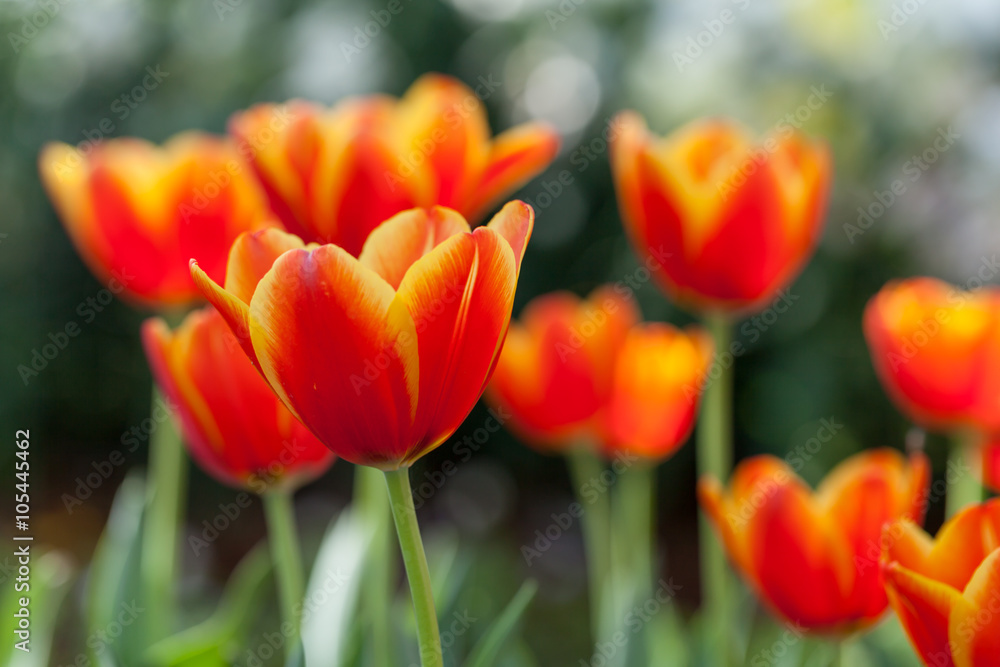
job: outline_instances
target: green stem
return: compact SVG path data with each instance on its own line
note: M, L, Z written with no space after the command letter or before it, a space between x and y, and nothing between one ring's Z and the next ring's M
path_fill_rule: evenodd
M371 632L372 657L375 665L390 665L394 661L390 659L392 642L389 622L392 596L393 563L391 558L390 507L383 476L379 470L366 466L356 466L355 477L355 505L366 522L373 530L370 561L367 565L363 583L364 609Z
M263 494L263 499L268 531L269 543L277 577L282 619L282 633L285 637L286 656L290 657L296 653L300 639L301 614L299 607L302 603L305 592L302 555L296 526L293 500L290 492L280 488L275 488Z
M627 595L619 612L623 623L632 608L643 605L652 595L655 556L654 551L654 517L655 467L645 462L639 462L619 477L613 507L615 511L611 527L614 533L613 542L626 546L621 552L622 557L616 567L619 579L622 583ZM632 642L626 647L624 664L649 664L651 655L640 656L644 642Z
M389 497L414 607L422 667L443 667L443 656L430 576L413 501L408 468L401 468L393 471L384 471Z
M155 427L150 439L145 524L143 530L141 552L141 577L147 616L146 620L147 640L150 644L171 634L175 628L175 582L178 571L178 540L184 508L188 474L187 457L172 416L157 417L165 412L166 402L155 385L152 396L152 414Z
M728 358L731 334L730 324L719 315L709 315L705 319L714 341L719 375L715 380L709 378L702 405L697 437L697 464L699 477L710 474L724 483L728 478L732 465L732 363L727 367L717 361ZM706 516L702 513L700 519L701 578L705 625L709 633L707 647L712 654L711 665L728 665L728 656L730 579L724 551Z
M607 493L585 494L584 489L600 488L597 483L605 469L604 464L590 445L585 444L573 448L568 452L567 457L575 494L579 503L583 508L581 523L585 546L589 580L592 641L597 642L610 631L609 624L605 620L612 608L609 593L612 566L611 551L610 501Z
M983 489L979 482L980 475L976 473L981 464L977 457L977 452L979 447L978 438L975 434L962 432L953 436L946 471L947 490L946 501L946 516L951 517L963 507L982 502L983 498Z

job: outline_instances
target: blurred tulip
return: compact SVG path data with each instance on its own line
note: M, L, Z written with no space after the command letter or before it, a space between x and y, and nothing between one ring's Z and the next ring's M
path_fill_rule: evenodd
M874 623L888 606L879 565L881 528L885 522L901 518L923 521L930 465L922 453L911 456L909 463L896 450L880 449L856 454L835 468L814 493L784 461L771 456L756 456L736 466L728 491L714 478L704 477L699 484L699 500L723 540L731 561L764 602L781 618L809 630L824 633L849 633Z
M671 298L697 310L743 314L761 309L795 278L814 250L822 229L831 177L830 158L826 147L789 128L756 144L743 128L726 119L698 120L661 139L651 135L639 114L625 111L613 120L611 161L622 218L638 255L659 268L652 274Z
M160 308L187 304L202 299L187 269L190 259L195 258L209 275L221 279L230 245L240 233L266 226L270 217L265 199L251 171L228 140L194 132L179 134L160 147L135 138L108 139L85 153L63 143L47 144L39 159L40 176L59 215L77 249L95 275L111 289L147 305Z
M966 428L988 431L1000 428L1000 290L991 287L966 292L934 279L921 277L887 284L869 302L864 313L864 330L873 363L882 384L899 409L915 422L926 428L948 431Z
M672 455L686 440L692 430L702 392L701 388L712 362L714 348L711 337L701 329L693 328L683 331L663 323L644 323L630 329L617 356L609 403L605 414L607 445L611 452L627 452L649 459L662 459Z
M946 522L934 541L913 522L902 520L886 526L883 535L885 580L889 598L921 660L931 667L994 667L1000 663L1000 499L967 507Z
M329 109L299 100L284 105L262 104L232 117L229 128L251 160L272 202L272 207L289 230L307 240L334 243L356 257L370 232L387 218L406 209L438 205L453 208L475 224L493 205L549 165L558 150L559 140L553 129L538 124L522 125L492 138L481 99L492 93L492 82L482 82L475 92L448 76L429 74L420 78L400 100L381 95L346 100Z
M982 470L983 484L995 492L1000 493L1000 437L994 435L991 439L983 444L982 449L983 460L982 461Z
M683 333L670 325L655 323L639 324L640 314L629 292L603 285L583 300L568 292L556 292L533 299L525 308L520 321L512 324L486 395L489 402L510 416L508 424L522 437L545 451L563 451L575 444L587 441L604 449L609 455L622 450L655 460L667 457L689 436L697 410L700 387L713 355L710 338L698 329Z
M585 301L568 292L556 292L538 297L525 306L520 321L512 323L486 396L491 403L510 415L508 424L521 437L547 451L562 450L582 439L598 442L600 427L598 416L610 398L615 361L629 331L641 317L629 292L620 292L609 285L596 289Z
M225 322L215 309L209 306L188 315L181 326L171 333L163 319L153 318L144 323L142 333L147 355L156 380L175 407L187 445L193 457L204 469L223 483L261 493L274 486L292 489L322 474L333 462L333 455L290 413L247 359Z
M511 202L485 227L471 231L463 216L448 208L414 209L394 216L372 232L357 260L337 245L304 247L298 238L274 230L242 237L234 245L223 290L192 262L192 274L208 299L220 309L247 352L285 404L337 455L351 462L391 471L406 466L445 441L457 429L484 390L507 331L521 260L533 226L533 210L521 202Z

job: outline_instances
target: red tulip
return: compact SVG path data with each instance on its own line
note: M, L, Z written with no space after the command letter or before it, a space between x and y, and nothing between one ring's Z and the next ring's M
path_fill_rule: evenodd
M475 223L497 202L546 167L557 153L559 140L554 131L543 125L523 125L491 138L484 107L476 93L451 77L433 74L422 76L399 101L382 95L350 99L328 109L298 100L282 106L264 104L232 117L229 128L249 153L274 209L289 230L308 240L333 243L357 256L370 232L383 221L402 210L439 205L455 209Z
M193 457L205 470L224 483L261 493L273 485L296 487L323 473L333 463L333 455L284 406L248 360L222 318L212 306L190 313L178 329L172 332L161 318L145 321L142 332L146 352L156 380L176 409L186 444Z
M161 147L133 138L105 140L85 154L64 143L48 144L41 154L39 164L42 180L75 246L99 280L134 300L156 307L183 305L201 298L189 274L188 260L195 258L209 275L221 279L230 245L240 233L266 226L270 217L264 198L248 166L244 164L235 148L227 140L192 132L176 136Z
M828 150L791 129L757 143L737 124L723 119L695 121L663 139L651 135L640 115L627 111L613 120L612 166L622 218L638 255L662 268L652 274L671 298L696 309L747 312L761 309L794 279L811 255L821 232L831 176Z
M864 330L873 363L883 385L900 410L917 423L927 428L949 431L966 428L988 431L1000 429L1000 290L988 288L965 292L932 278L915 278L888 284L868 302L864 317Z
M935 541L912 522L900 521L885 527L883 537L886 586L890 600L921 660L930 667L994 667L1000 663L1000 499L969 507L961 510L943 526Z
M370 235L357 259L335 244L303 248L298 238L278 232L240 237L233 248L224 289L192 263L192 273L207 298L220 309L246 350L280 398L334 453L351 462L389 470L405 467L446 440L455 431L481 395L507 332L520 264L534 222L531 207L512 201L485 227L472 231L460 213L442 207L409 210L386 221Z
M835 468L814 493L784 461L770 456L759 456L743 461L735 470L728 491L714 478L704 478L699 485L700 502L718 532L733 563L762 600L781 618L811 631L826 633L848 633L870 625L879 619L888 605L878 562L882 524L905 516L922 522L929 475L929 461L921 454L911 455L909 463L895 450L879 449L855 455Z

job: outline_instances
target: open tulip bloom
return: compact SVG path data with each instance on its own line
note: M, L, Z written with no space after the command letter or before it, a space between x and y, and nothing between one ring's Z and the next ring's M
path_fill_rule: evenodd
M414 209L396 215L372 231L357 258L335 244L306 246L299 238L274 229L242 236L233 244L223 288L192 263L192 274L208 299L220 310L249 357L283 402L333 453L351 462L385 471L417 615L422 654L430 665L442 664L437 622L407 474L409 465L450 438L484 391L508 328L521 260L533 226L533 210L517 200L506 205L487 226L471 230L462 215L448 208Z
M966 292L936 279L919 277L888 283L869 301L864 314L864 331L873 364L885 390L901 411L921 427L948 433L955 438L951 465L976 471L984 462L984 479L989 482L994 476L993 449L981 442L1000 430L1000 289L991 286ZM948 513L953 514L963 505L980 502L983 494L974 474L953 476L948 491ZM973 450L984 447L977 456Z
M929 667L993 667L1000 663L1000 499L966 507L945 523L933 541L919 526L903 519L885 527L883 534L885 578L889 599L921 660Z

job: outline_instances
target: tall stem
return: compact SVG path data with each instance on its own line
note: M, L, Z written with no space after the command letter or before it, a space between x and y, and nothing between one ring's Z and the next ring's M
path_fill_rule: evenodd
M598 488L600 478L605 469L603 463L590 444L582 444L568 451L567 458L575 495L583 510L581 525L585 545L590 595L591 629L592 641L597 642L609 631L605 618L609 611L609 603L607 599L611 581L610 501L607 493L585 494L585 489Z
M698 430L697 449L698 476L711 475L725 482L732 466L732 379L733 363L727 367L720 363L718 378L709 380L703 400ZM709 634L707 646L712 656L711 665L728 665L729 610L730 578L723 549L706 516L702 513L700 519L701 577L704 616ZM730 324L719 315L708 315L705 322L714 340L717 360L727 359L731 335Z
M355 505L366 522L373 530L371 552L371 557L366 567L365 578L363 582L364 610L371 632L370 637L374 665L390 665L394 661L390 659L392 643L390 628L390 612L392 596L393 562L391 555L391 537L389 524L391 515L390 506L382 473L377 469L358 465L355 472Z
M408 468L401 468L397 470L384 472L393 516L395 523L414 607L422 667L443 667L443 656L430 576L413 501Z
M946 472L947 489L946 502L946 516L951 517L964 506L981 503L983 499L983 489L979 481L980 477L978 473L981 463L976 454L979 446L978 437L974 434L966 432L953 435Z
M263 497L270 547L278 581L279 596L282 618L282 632L285 636L286 657L294 655L299 644L300 634L301 614L298 607L303 601L305 588L301 550L295 521L294 506L290 492L279 487L266 492Z
M186 493L188 470L186 453L172 417L166 413L165 402L158 389L153 387L151 412L155 429L151 435L149 447L148 478L145 525L143 529L141 553L141 578L147 615L146 624L148 642L153 643L171 634L175 628L175 582L178 570L178 540Z
M620 611L622 623L632 607L641 607L652 595L653 588L654 538L654 511L655 467L645 462L639 462L620 476L616 484L616 496L613 508L614 517L612 522L615 544L626 545L622 552L622 562L615 567L619 569L619 578L623 583L627 596ZM625 664L649 664L652 655L639 655L642 647L648 643L640 641L626 646Z

